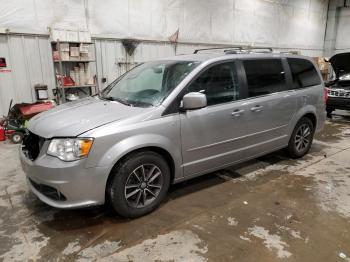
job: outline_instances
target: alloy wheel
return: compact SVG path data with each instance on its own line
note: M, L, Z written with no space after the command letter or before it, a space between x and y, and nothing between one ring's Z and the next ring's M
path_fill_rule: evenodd
M311 127L307 124L303 123L298 129L295 136L295 146L297 151L301 152L303 151L309 146L311 137Z
M142 208L151 204L158 196L162 188L163 182L163 175L159 167L153 164L143 164L135 169L127 178L124 191L124 195L127 202L129 206L136 208Z

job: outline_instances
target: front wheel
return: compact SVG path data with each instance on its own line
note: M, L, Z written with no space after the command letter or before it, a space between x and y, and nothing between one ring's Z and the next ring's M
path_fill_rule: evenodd
M166 195L170 184L170 171L167 163L161 155L151 151L142 151L129 156L114 168L111 175L113 176L108 187L108 191L109 199L115 211L119 214L124 217L132 218L139 217L151 212L157 208Z
M312 122L309 118L305 117L304 117L299 120L299 121L295 127L291 136L287 149L289 155L293 158L298 158L302 157L307 154L311 147L315 130Z

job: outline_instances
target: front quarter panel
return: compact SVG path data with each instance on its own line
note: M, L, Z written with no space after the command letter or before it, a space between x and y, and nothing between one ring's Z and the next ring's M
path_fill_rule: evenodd
M167 151L173 159L175 168L175 178L180 178L183 176L182 167L180 132L180 122L178 114L161 117L155 119L138 122L139 123L126 124L122 122L116 123L112 123L106 126L98 128L88 133L81 135L83 136L87 135L88 136L95 137L94 144L88 157L87 163L87 167L108 167L110 171L117 162L125 155L135 150L147 147L158 147Z

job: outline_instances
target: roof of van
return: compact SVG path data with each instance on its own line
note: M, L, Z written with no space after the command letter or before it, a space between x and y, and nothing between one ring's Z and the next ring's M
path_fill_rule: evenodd
M161 59L162 60L166 60L189 61L195 61L202 62L212 60L221 60L232 59L237 58L235 59L252 58L279 58L283 57L292 58L301 58L309 60L313 60L311 58L306 56L296 55L288 53L280 53L276 52L266 53L242 53L230 54L224 53L220 52L222 53L201 53L185 55L179 55L171 57L169 57Z

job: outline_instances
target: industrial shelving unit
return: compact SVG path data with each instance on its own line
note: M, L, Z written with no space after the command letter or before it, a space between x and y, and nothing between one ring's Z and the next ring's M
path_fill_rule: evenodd
M81 63L83 63L85 68L85 64L95 63L96 61L90 57L87 59L71 59L70 55L68 59L62 59L62 54L61 45L65 44L69 46L74 45L74 47L80 47L81 44L86 45L92 45L95 43L89 42L65 41L60 41L58 38L56 41L52 41L51 45L53 57L54 69L56 76L56 94L55 94L58 104L67 102L67 93L80 93L79 98L90 95L97 92L96 80L93 76L93 83L89 84L83 83L75 83L68 85L65 84L64 78L67 77L71 79L70 71ZM55 57L54 51L57 51L58 56Z

